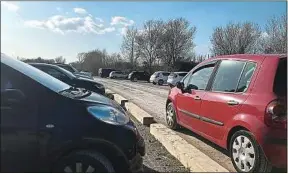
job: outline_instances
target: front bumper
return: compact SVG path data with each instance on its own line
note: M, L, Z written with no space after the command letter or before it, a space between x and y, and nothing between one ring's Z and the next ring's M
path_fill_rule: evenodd
M136 156L131 160L130 161L130 171L134 173L139 172L143 172L143 160L142 156L146 155L145 154L145 143L143 138L141 137L140 137L136 145L136 149L135 147L136 152Z
M138 153L131 161L130 159L130 172L134 173L138 173L143 172L143 160L142 156Z

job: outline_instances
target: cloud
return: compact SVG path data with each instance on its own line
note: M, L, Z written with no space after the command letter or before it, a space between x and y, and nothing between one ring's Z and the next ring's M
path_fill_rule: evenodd
M124 25L125 27L130 26L134 24L134 21L132 20L128 20L127 18L119 16L114 16L113 18L112 16L111 23L109 24L114 25Z
M10 11L17 12L19 10L19 6L17 6L17 5L10 2L5 1L1 1L1 8L2 6L6 8Z
M96 20L102 23L104 22L103 19L96 17L95 16L95 20Z
M25 25L29 27L49 30L56 33L64 34L74 32L84 34L89 33L100 34L104 34L110 32L112 32L116 29L113 27L104 28L104 24L99 24L94 20L92 16L80 17L67 17L60 15L56 15L51 17L46 20L29 20L24 22Z
M74 12L80 14L86 14L87 12L85 9L81 8L74 8Z

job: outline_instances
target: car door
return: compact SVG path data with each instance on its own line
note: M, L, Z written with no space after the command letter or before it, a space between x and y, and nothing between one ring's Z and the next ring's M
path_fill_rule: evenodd
M19 172L32 172L37 170L39 155L39 149L37 135L37 119L38 109L37 88L34 81L15 70L1 63L1 134L1 172L10 172L14 173Z
M177 108L179 117L179 121L187 127L191 129L196 131L200 130L200 129L202 125L200 120L199 119L200 111L202 100L201 100L204 96L206 92L205 90L215 67L217 62L213 61L214 62L205 63L207 64L198 67L191 72L185 77L182 80L184 84L184 89L186 88L187 89L190 85L194 85L199 89L194 89L187 92L184 92L180 93L176 96L177 98Z
M225 131L225 126L227 122L233 118L233 116L237 114L242 103L247 99L248 95L246 91L250 82L256 67L256 63L252 62L248 62L235 60L223 60L219 65L219 67L212 83L209 90L206 94L202 99L201 111L200 114L204 119L203 133L209 136L216 141L222 139Z

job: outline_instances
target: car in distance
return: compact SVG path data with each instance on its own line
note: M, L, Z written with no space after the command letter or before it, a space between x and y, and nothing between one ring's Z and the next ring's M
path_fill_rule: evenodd
M115 69L109 68L99 68L98 73L99 76L103 78L108 77L109 77L109 74L113 71L117 71Z
M75 76L74 74L58 66L50 64L40 63L28 63L31 65L60 80L65 83L69 84L71 86L79 88L84 88L97 93L104 95L105 93L105 88L101 83L97 83L96 81L89 79Z
M167 83L168 77L170 73L171 72L162 71L158 71L156 72L152 75L151 76L149 81L154 84L162 85Z
M149 82L150 74L145 71L133 71L128 75L128 79L135 82L139 80L141 80Z
M111 73L110 71L109 78L114 79L125 79L129 76L128 75L120 71L112 71Z
M185 75L189 72L171 72L169 76L168 77L167 84L171 87L177 86L176 85L177 83L181 81L184 76L187 76Z
M96 93L83 89L72 87L49 75L38 69L16 59L10 58L1 53L1 162L1 172L8 173L28 172L37 173L48 173L55 172L59 173L70 172L94 172L98 173L109 172L137 172L141 171L142 165L142 157L145 153L145 145L143 139L134 124L122 108L112 100Z
M280 168L287 168L287 55L258 55L241 54L233 55L221 56L204 61L191 70L169 93L166 108L166 118L167 124L171 129L175 129L180 125L189 129L222 147L228 149L233 165L238 172L270 172L273 166Z
M54 64L66 70L71 72L72 73L76 76L82 77L84 78L88 78L93 80L93 78L92 73L88 72L84 72L84 71L79 72L77 69L72 66L67 64L58 63Z

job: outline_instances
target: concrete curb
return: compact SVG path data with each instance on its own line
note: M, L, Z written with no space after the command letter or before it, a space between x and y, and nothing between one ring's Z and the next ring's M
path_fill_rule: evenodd
M170 153L192 172L229 172L228 170L223 167L206 155L179 136L172 130L161 124L151 124L150 127L150 132L168 151Z
M136 105L130 102L127 101L130 101L120 95L113 92L114 91L108 90L111 91L113 94L114 96L114 100L119 104L121 105L124 101L125 103L125 107L141 124L145 125L149 125L153 123L155 123L154 118L154 117L149 114L145 111Z

